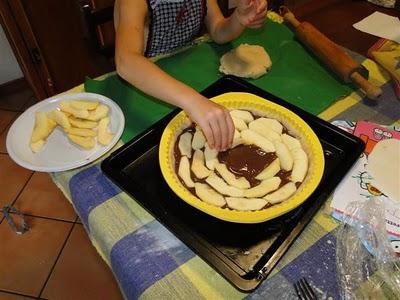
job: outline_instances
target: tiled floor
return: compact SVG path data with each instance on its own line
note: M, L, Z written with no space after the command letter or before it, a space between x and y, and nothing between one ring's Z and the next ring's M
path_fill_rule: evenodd
M32 172L21 167L14 163L7 153L5 144L7 132L13 121L28 107L36 102L30 90L26 89L10 95L0 95L0 208L6 205L12 205L23 213L30 227L29 231L21 235L15 234L0 212L0 300L41 299L122 299L118 286L109 268L97 253L90 241L72 206L52 181L47 173Z

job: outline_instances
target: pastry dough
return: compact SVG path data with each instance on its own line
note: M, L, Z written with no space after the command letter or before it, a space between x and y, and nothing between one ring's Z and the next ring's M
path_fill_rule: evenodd
M224 54L220 60L220 72L246 78L251 78L255 79L263 75L271 68L272 64L271 60L268 54L263 47L257 45L241 44L241 45Z

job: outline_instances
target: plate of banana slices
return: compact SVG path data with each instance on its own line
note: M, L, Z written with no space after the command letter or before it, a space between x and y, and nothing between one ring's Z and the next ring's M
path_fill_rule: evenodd
M17 118L12 125L7 135L6 144L9 155L16 163L25 168L36 171L47 172L55 172L73 169L91 163L109 151L117 143L123 132L125 123L124 114L116 103L107 97L93 93L66 93L43 100L32 106Z
M183 111L174 117L166 127L161 138L159 150L159 161L163 177L174 192L184 201L196 208L210 215L225 221L240 223L259 223L281 216L302 204L318 186L324 172L324 160L323 149L317 136L304 120L291 111L268 100L249 93L231 92L209 99L228 108L235 126L235 133L233 143L230 149L220 152L210 148L200 128L191 122Z

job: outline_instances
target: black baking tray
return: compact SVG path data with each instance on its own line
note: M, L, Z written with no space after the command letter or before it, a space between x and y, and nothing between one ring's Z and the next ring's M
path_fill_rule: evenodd
M314 192L301 206L278 218L260 224L242 224L226 222L208 215L194 208L176 196L165 181L161 173L158 158L158 148L161 136L166 125L180 110L175 110L138 136L117 150L101 163L102 170L108 177L130 195L148 211L160 222L236 287L243 291L250 291L256 288L270 272L348 171L363 151L365 146L362 140L255 86L234 76L224 76L201 93L205 96L211 97L228 92L249 92L279 104L298 114L314 131L320 140L325 154L325 168L322 180Z

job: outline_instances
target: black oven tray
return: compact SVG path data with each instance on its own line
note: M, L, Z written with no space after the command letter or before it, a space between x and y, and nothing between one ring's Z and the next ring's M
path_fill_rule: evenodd
M325 156L325 170L319 186L304 204L292 211L278 218L259 224L239 224L223 221L199 211L177 197L164 180L160 170L158 159L158 145L165 126L180 110L174 111L156 123L150 128L117 150L102 162L102 170L109 178L137 201L160 222L236 287L243 291L250 291L256 288L267 276L295 239L301 232L361 154L365 146L363 141L291 104L284 101L234 76L224 76L201 93L207 97L212 97L227 92L249 92L279 104L293 111L309 124L319 138L323 147Z

